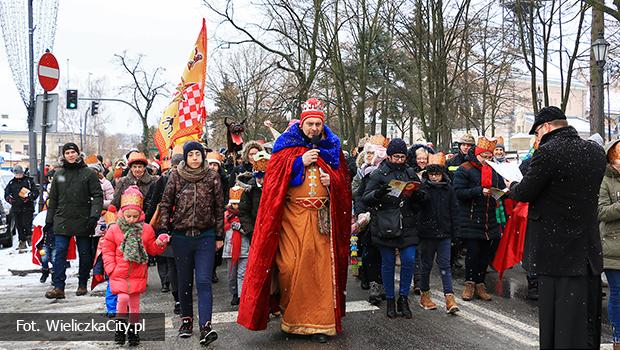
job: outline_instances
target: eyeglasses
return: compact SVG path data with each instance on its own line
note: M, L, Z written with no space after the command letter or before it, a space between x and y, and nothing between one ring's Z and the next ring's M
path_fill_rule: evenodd
M392 155L391 157L395 160L404 160L408 157L405 155Z
M542 124L535 129L535 134L537 137L540 135L538 134L540 129L546 124L548 123L544 123Z

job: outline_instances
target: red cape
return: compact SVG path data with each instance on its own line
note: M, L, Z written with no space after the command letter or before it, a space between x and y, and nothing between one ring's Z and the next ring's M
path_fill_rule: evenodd
M279 244L283 212L294 160L309 149L304 147L291 147L272 154L265 177L263 190L252 240L240 303L237 322L250 330L262 330L266 328L269 315L270 303L271 274ZM344 157L341 152L339 169L333 170L325 161L319 157L317 164L330 175L330 195L333 243L336 277L336 301L335 310L336 332L342 332L341 318L345 315L345 298L351 225L351 211L352 207L349 175Z
M505 271L521 261L523 257L525 237L527 225L529 203L517 202L507 223L502 237L499 243L492 265L499 274L499 280L501 280Z

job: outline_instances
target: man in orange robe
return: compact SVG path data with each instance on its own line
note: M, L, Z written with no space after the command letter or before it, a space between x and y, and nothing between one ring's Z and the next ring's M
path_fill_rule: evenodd
M324 114L321 101L310 99L304 105L299 124L294 124L276 140L265 177L263 192L255 226L237 322L250 330L261 330L266 328L271 301L275 298L283 313L281 327L284 332L312 336L312 340L322 342L342 331L341 319L345 312L345 293L347 274L352 203L348 170L341 150L339 138L324 124Z

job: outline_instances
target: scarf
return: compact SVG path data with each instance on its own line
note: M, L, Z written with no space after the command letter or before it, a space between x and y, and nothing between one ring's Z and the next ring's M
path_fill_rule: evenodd
M492 187L493 174L493 170L490 166L486 164L482 165L474 161L470 161L471 164L476 168L481 171L481 187L486 188L488 189Z
M232 267L236 266L238 261L241 254L242 237L240 231L234 229L231 240L231 259L232 263L230 267L232 270ZM225 227L225 231L230 230L233 222L240 222L238 217L238 213L231 210L226 210Z
M177 168L179 175L185 180L192 183L195 183L201 180L206 176L209 169L207 162L203 162L203 166L194 169L189 167L185 162L186 161L181 161Z
M124 259L128 261L143 264L148 263L148 257L142 241L142 222L131 224L127 223L124 217L120 217L117 221L118 226L124 234L124 238L119 249L124 253Z

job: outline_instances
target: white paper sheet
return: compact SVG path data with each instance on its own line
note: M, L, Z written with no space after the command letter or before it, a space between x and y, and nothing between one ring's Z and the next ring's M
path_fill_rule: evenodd
M522 174L517 163L497 163L489 161L486 163L493 168L497 173L505 179L511 182L520 182L523 178Z

